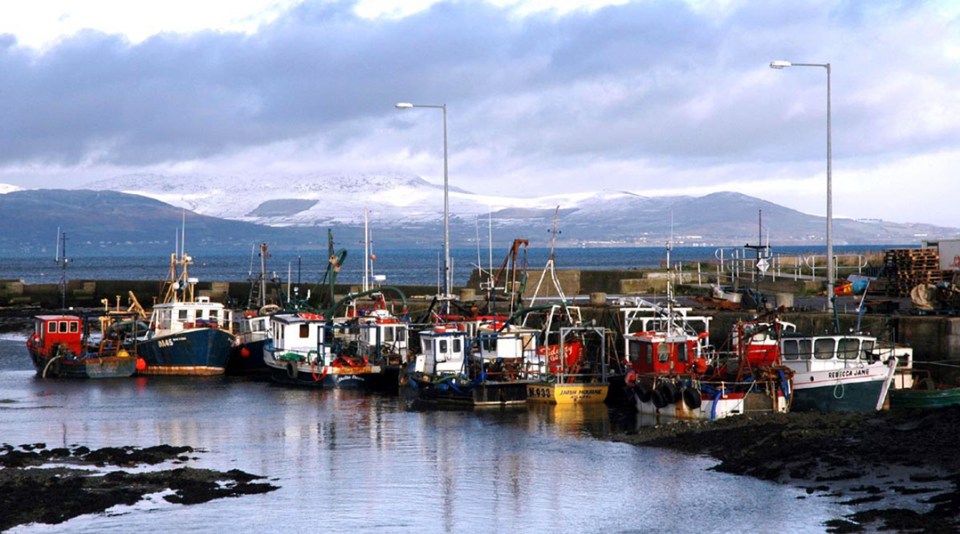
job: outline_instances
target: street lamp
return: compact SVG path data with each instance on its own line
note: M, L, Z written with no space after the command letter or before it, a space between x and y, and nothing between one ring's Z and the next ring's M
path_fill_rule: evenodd
M444 215L443 219L444 237L443 248L444 246L444 262L443 266L444 278L444 297L449 298L451 294L452 280L452 272L450 264L449 229L449 207L447 138L446 104L435 105L425 104L415 104L403 102L395 105L396 109L427 108L441 109L443 113L443 127L444 179Z
M834 277L835 279L832 240L832 155L831 132L831 66L828 62L823 64L815 63L794 63L782 60L775 60L770 63L770 67L777 70L789 67L824 67L827 75L827 105L826 109L827 125L827 191L826 226L827 284L827 310L833 310Z

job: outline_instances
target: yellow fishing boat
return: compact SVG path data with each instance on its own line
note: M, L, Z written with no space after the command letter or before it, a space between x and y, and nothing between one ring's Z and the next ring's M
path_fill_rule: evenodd
M599 404L606 400L609 388L607 377L605 346L606 328L577 326L569 328L561 328L559 332L559 344L549 344L537 349L545 361L542 371L538 374L531 373L532 382L527 385L527 402L532 403L542 403L559 405L580 404Z

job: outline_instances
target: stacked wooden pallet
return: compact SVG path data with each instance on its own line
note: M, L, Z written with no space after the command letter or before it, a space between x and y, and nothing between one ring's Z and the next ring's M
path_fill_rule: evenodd
M884 261L884 270L887 280L886 286L888 295L895 296L909 296L911 291L916 285L944 281L949 281L952 277L952 271L944 271L940 270L939 254L937 248L922 248L918 249L891 249L886 251Z

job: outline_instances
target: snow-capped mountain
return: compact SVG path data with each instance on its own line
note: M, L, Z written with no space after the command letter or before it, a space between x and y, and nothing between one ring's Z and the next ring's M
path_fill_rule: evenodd
M757 239L757 212L762 209L765 229L772 241L784 244L822 243L824 218L810 215L740 193L722 192L701 196L648 197L624 191L608 191L535 197L513 197L478 194L459 187L450 187L451 239L461 243L477 241L480 223L489 217L497 235L545 238L559 206L561 233L557 242L567 246L592 244L661 245L668 240L678 244L708 245L752 242ZM381 240L403 244L434 243L441 233L443 210L443 187L416 176L396 174L320 174L288 177L252 176L204 176L133 174L84 185L83 189L126 193L149 198L205 216L294 231L326 226L341 233L362 231L366 208ZM834 218L834 244L911 243L920 234L942 238L957 237L958 230L922 224L892 223L880 220L862 221Z
M179 176L144 174L131 174L87 184L83 189L108 190L144 196L205 215L272 226L313 226L319 224L359 224L363 222L365 208L379 220L425 223L442 220L443 209L443 187L416 176L381 174L344 175L330 174L277 178L270 177L206 176ZM514 209L551 210L560 204L566 207L575 206L586 199L600 199L610 193L562 195L533 198L519 198L477 194L452 185L449 189L451 215L455 217L467 218Z

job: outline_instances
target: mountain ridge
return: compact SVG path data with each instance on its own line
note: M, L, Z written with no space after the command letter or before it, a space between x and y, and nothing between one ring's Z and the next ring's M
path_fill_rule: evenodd
M89 184L82 189L58 190L12 190L0 196L0 227L4 232L0 248L27 249L52 240L56 226L89 236L85 241L103 247L171 241L186 209L193 214L186 220L195 239L209 246L249 248L251 242L270 241L272 247L325 247L327 228L334 230L338 240L363 241L364 210L370 207L370 223L379 246L441 246L442 238L443 188L414 175L376 174L357 175L317 174L290 178L131 174ZM450 188L450 246L472 246L490 231L500 239L526 238L548 246L555 212L559 222L558 246L660 246L669 241L677 245L739 246L760 241L778 245L812 245L824 242L824 219L737 192L716 192L701 196L649 197L626 191L550 195L534 198L517 198L486 195ZM960 230L927 224L834 218L834 244L891 244L960 237Z

